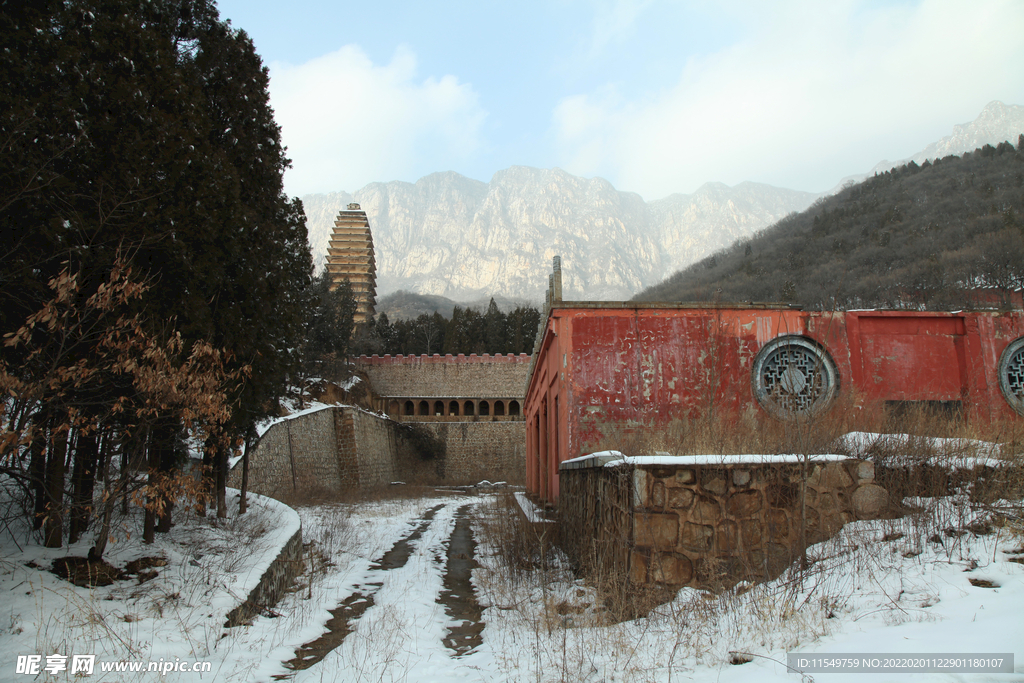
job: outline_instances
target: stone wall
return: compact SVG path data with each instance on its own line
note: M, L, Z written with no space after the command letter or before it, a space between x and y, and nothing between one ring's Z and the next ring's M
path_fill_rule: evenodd
M520 484L525 482L525 428L521 408L530 359L529 355L436 355L430 356L362 356L356 360L356 368L367 377L373 391L375 408L404 423L414 424L436 436L445 454L442 470L445 481L452 483L473 483L485 480ZM396 473L396 478L409 479L405 471Z
M741 457L722 456L722 461L711 463L684 458L662 458L643 465L645 459L619 460L606 468L607 456L564 462L560 472L560 521L567 552L581 565L602 571L625 573L631 582L717 588L745 580L767 580L779 575L808 546L830 538L847 522L894 514L887 491L876 483L872 462L825 455L804 465L791 455L747 463Z
M250 455L248 490L280 500L296 497L330 497L347 490L373 488L426 472L434 476L443 476L445 450L432 435L421 430L351 406L337 406L300 414L272 425L253 448ZM241 488L242 465L240 460L229 473L228 486Z
M303 570L302 552L303 548L301 527L292 536L261 578L256 587L252 590L243 603L228 613L225 627L228 628L247 623L261 611L277 604L293 581Z
M522 398L529 368L530 356L526 354L514 355L442 355L418 356L360 356L355 362L357 369L367 375L376 395L382 397L509 397Z
M520 421L458 422L441 421L437 422L417 422L418 426L434 433L445 447L444 470L445 479L455 483L475 483L486 480L493 482L502 481L512 484L522 484L524 480L525 442L525 423Z

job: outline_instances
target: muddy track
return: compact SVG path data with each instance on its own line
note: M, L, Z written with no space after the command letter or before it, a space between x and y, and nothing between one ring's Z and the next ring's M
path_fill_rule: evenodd
M302 645L295 653L295 657L285 663L286 668L294 670L305 670L319 662L328 654L341 645L344 640L353 630L354 624L368 608L375 604L374 596L383 584L379 582L368 582L356 586L354 592L346 598L335 608L329 611L332 616L327 623L325 633L315 640ZM404 567L413 551L412 543L420 538L430 525L435 515L445 505L437 505L423 514L414 530L398 541L379 559L370 566L371 571L387 571ZM288 679L288 675L274 677L278 680Z
M431 535L432 572L443 572L441 579L442 587L434 601L443 607L448 623L440 645L447 649L451 657L458 658L471 653L483 643L482 609L479 604L471 580L472 570L478 565L475 559L476 543L473 537L470 512L473 506L469 504L460 506L453 516L454 526L447 540L442 543L434 531ZM454 507L454 502L433 507L412 523L415 527L372 564L362 583L355 586L352 593L330 611L331 616L322 635L296 649L295 656L283 664L293 672L308 669L321 661L331 652L340 646L355 629L360 618L382 598L377 594L384 585L383 572L399 570L406 566L416 549L416 541L420 540L434 522L435 515L446 507ZM275 680L289 680L295 673L276 675Z
M482 633L485 625L482 621L482 610L476 598L476 593L471 581L472 570L478 565L475 559L476 542L473 537L468 511L471 506L465 505L458 509L455 517L456 523L448 542L446 567L443 582L444 589L439 594L437 602L445 606L445 612L451 619L461 623L449 626L443 644L453 651L453 657L460 657L470 653L483 643Z

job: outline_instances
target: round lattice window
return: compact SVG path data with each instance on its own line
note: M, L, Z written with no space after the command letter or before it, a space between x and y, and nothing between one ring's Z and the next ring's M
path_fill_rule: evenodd
M798 419L816 415L830 405L838 390L839 376L834 363L828 354L815 343L807 338L796 336L785 336L776 339L763 347L755 359L752 376L753 392L760 405L768 412L781 419Z
M1000 388L1006 400L1017 413L1024 415L1024 336L1011 343L1004 351L1001 357L998 369L998 376Z

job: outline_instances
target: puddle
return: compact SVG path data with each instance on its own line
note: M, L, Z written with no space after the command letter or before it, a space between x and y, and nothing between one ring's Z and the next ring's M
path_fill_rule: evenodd
M286 668L294 670L304 670L323 660L325 656L341 645L344 640L354 629L354 624L368 608L375 604L374 596L383 584L379 582L371 582L356 587L355 591L341 602L338 606L330 611L331 616L326 625L327 631L317 639L303 645L295 651L295 657L285 663ZM419 518L420 522L412 532L398 541L380 558L371 565L370 571L386 571L403 567L407 562L413 550L411 543L419 539L429 526L434 516L445 505L439 505L428 510ZM291 673L274 676L274 680L285 680L291 677Z
M461 657L471 652L482 644L482 610L477 601L471 578L472 570L478 566L475 557L476 542L473 538L467 505L459 508L455 516L456 523L450 538L447 553L447 560L443 582L444 587L438 598L438 602L445 606L445 613L454 621L459 623L448 628L443 644L453 651L453 657Z

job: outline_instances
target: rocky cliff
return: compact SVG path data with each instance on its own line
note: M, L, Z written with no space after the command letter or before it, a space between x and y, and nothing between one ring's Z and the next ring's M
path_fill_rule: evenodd
M378 294L386 294L400 289L444 296L463 301L491 295L539 302L543 297L553 254L563 256L564 298L625 299L676 270L811 203L816 195L746 182L735 187L710 182L691 195L676 194L650 204L634 193L620 192L602 178L584 179L558 169L514 167L498 172L487 185L452 172L428 175L414 184L401 182L373 183L353 193L343 192L303 196L315 262L322 262L337 210L357 201L366 212L373 232L378 270Z

